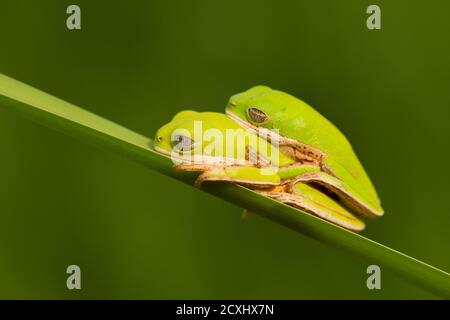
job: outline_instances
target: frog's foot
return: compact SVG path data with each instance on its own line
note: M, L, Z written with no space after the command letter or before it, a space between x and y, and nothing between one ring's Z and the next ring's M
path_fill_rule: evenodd
M352 210L369 217L375 217L382 216L384 213L380 207L367 200L367 197L356 191L343 181L332 176L324 172L315 171L313 172L308 172L297 177L290 182L292 188L294 186L299 182L308 183L314 183L322 186L338 196L342 202L344 204Z
M243 220L247 220L251 218L252 212L250 210L246 209L245 208L241 214L241 219Z
M173 166L173 170L176 171L194 171L203 172L209 170L217 166L206 164L179 164L181 165L177 165Z
M353 215L334 200L320 191L303 183L299 183L294 186L292 193L265 191L259 192L264 195L299 209L333 223L350 230L358 232L363 230L365 227L365 223Z
M207 164L200 163L186 164L175 165L172 170L179 171L187 171L202 172L196 179L194 183L194 187L200 188L204 181L218 181L216 180L228 181L226 173L225 167L221 166Z
M224 168L214 168L200 174L196 179L194 183L194 187L201 188L202 184L206 181L230 181L230 178L226 176L226 174Z

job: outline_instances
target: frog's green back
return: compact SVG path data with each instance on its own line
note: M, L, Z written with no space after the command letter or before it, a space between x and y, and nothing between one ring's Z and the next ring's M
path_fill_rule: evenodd
M318 112L306 103L295 97L289 94L263 86L257 86L245 92L232 96L229 103L227 110L233 112L240 118L249 120L246 112L247 108L253 107L263 111L271 119L262 125L269 129L278 129L280 135L288 137L322 150L327 156L325 162L329 161L332 167L341 173L349 183L357 184L362 188L368 199L374 206L379 207L379 200L373 185L347 139L334 125Z

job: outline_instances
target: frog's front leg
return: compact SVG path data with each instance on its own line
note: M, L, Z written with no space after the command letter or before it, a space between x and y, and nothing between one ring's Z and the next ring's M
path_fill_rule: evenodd
M365 227L365 223L356 217L329 196L314 188L304 183L299 182L292 186L291 194L287 192L267 191L259 191L264 195L307 212L328 221L353 231L362 231Z
M194 182L194 186L201 189L201 185L206 181L216 181L220 180L224 181L228 181L228 176L227 178L225 167L221 166L205 164L180 164L182 165L177 165L172 168L176 171L188 171L201 172Z

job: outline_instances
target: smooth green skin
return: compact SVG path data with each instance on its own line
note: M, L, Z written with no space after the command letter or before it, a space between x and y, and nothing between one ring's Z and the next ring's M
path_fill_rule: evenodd
M364 229L364 223L353 215L331 198L319 191L301 182L294 184L290 194L284 191L264 192L267 188L280 186L287 179L293 178L309 172L317 172L321 170L318 166L304 165L299 165L291 158L279 152L278 172L262 174L261 168L253 166L221 165L207 165L203 162L190 163L176 166L177 170L198 171L203 172L196 181L202 180L196 185L200 186L202 181L227 181L241 184L256 190L262 190L263 194L299 208L354 231L360 231ZM167 154L171 152L177 142L171 143L173 135L182 133L187 134L190 138L194 137L194 121L201 121L203 130L214 129L221 131L225 137L225 130L229 129L242 130L240 126L225 115L220 113L208 112L199 113L194 111L182 111L174 116L172 121L160 128L156 133L154 146L157 151ZM246 140L257 152L262 152L266 155L265 149L260 149L252 143L261 139L253 134L247 132L255 138ZM204 148L209 142L201 141L204 143L197 143L195 147L190 150L184 152L192 155L195 150L203 152Z
M263 86L256 86L244 92L232 96L226 108L227 114L231 114L240 119L257 127L262 127L272 130L277 129L281 136L293 139L321 150L325 155L324 164L341 180L353 190L354 196L365 203L372 209L374 215L378 216L383 214L379 198L371 181L357 157L346 137L328 120L306 103L286 93ZM261 124L254 123L247 113L247 109L252 107L261 110L271 119Z
M177 132L189 134L190 138L194 139L194 121L201 121L203 132L212 129L220 131L225 138L227 129L238 130L242 130L246 136L245 145L250 147L263 157L275 160L272 164L278 168L278 174L281 179L287 179L311 170L318 170L318 168L311 166L295 166L296 162L276 149L277 155L271 156L272 147L261 148L260 145L265 145L270 146L270 143L265 141L256 135L248 132L236 123L223 114L214 112L198 112L187 110L176 114L170 122L158 129L155 138L155 148L164 153L168 154L173 150L172 137ZM194 148L189 151L181 152L185 155L188 154L192 155L195 151L200 154L204 154L204 149L212 140L210 141L203 141ZM234 149L235 155L238 147L237 138L234 141ZM222 155L226 155L226 143L223 143ZM212 156L217 156L213 151Z

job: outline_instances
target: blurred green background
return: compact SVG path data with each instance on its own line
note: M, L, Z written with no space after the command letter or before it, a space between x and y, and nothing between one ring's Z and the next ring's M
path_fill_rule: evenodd
M222 111L230 95L261 83L292 93L311 104L346 133L376 185L386 211L384 218L369 222L364 235L449 271L450 217L448 207L449 155L450 55L448 1L233 1L40 1L2 0L0 14L0 71L148 136L181 109ZM366 287L366 267L375 262L360 259L293 232L257 216L243 222L239 217L242 209L112 154L29 122L0 108L0 298L279 298L292 299L337 298L378 299L435 297L382 268L382 290L369 291ZM82 291L66 289L66 267L72 263L82 267ZM82 31L69 31L66 27L66 7L78 3L82 13ZM382 30L366 29L367 5L379 4L382 11Z

